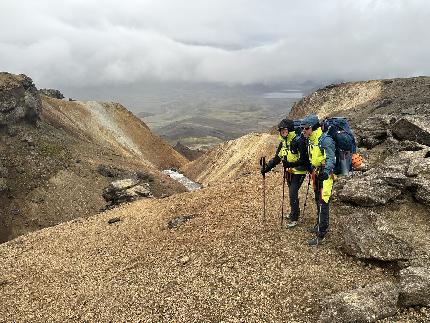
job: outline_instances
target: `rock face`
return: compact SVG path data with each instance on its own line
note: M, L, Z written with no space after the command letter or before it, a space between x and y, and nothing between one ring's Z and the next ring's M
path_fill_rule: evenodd
M372 117L365 120L357 125L354 130L354 133L356 137L358 146L368 148L372 148L382 143L389 136L390 126L390 117L379 116L377 117Z
M417 142L424 145L430 146L430 116L409 116L401 118L393 124L392 130L395 137L402 140L408 140Z
M35 124L41 111L42 103L38 92L31 79L23 74L17 75L6 73L0 73L0 127L5 126L23 121L33 124Z
M400 303L404 306L414 306L418 305L425 306L430 306L430 269L423 267L408 267L408 268L401 270L399 274L400 284Z
M318 321L330 323L337 322L341 323L348 322L374 322L380 319L392 316L396 314L397 310L398 291L394 283L388 282L384 282L375 285L357 289L351 291L340 293L328 299L323 306L323 311Z
M103 193L103 197L108 203L108 209L118 205L122 203L134 201L141 197L150 197L151 193L149 189L149 184L140 182L136 179L125 179L111 182L108 187L104 189Z
M407 195L411 194L417 201L430 206L430 199L429 195L430 189L430 161L428 156L430 149L423 149L416 151L404 151L387 158L380 166L366 172L360 176L356 176L348 181L348 184L343 187L338 194L341 201L345 203L352 203L359 206L367 207L384 205L402 195Z
M64 96L59 90L53 89L41 89L40 88L39 93L44 95L47 96L58 99L63 99L64 97Z
M345 252L356 257L364 259L373 259L385 261L393 261L409 259L412 254L412 247L406 242L392 235L382 231L377 225L376 216L373 212L367 213L356 212L344 216L340 219L340 223L343 241L343 248Z

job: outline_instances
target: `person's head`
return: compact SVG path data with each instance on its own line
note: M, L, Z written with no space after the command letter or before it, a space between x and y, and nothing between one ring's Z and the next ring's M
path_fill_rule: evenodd
M317 116L315 115L309 115L303 119L301 126L303 135L307 138L311 135L313 131L320 127L319 120Z
M289 132L294 131L294 123L292 120L288 119L284 119L278 124L278 128L280 135L284 138L286 138L288 136Z

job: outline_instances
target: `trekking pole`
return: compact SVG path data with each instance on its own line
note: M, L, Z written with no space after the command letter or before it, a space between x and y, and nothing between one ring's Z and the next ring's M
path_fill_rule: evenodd
M265 200L266 202L265 193L265 171L263 174L262 184L263 182L263 218L262 216L263 222L265 222L265 216L266 206ZM260 158L260 166L265 170L266 167L265 156L264 156Z
M281 230L282 228L282 227L284 219L284 206L285 192L285 188L286 172L286 168L284 167L283 177L282 194L282 198L281 215Z
M302 211L303 216L304 216L306 208L308 195L309 191L311 176L311 174L309 174L308 177L308 182L306 194L305 200L303 208L303 213Z

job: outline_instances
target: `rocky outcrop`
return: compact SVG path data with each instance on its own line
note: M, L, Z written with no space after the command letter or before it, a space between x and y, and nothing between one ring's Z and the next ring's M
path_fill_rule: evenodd
M140 182L136 179L124 179L110 183L108 187L105 188L102 195L108 204L107 208L111 208L118 205L122 203L134 201L142 197L148 197L152 196L149 188L149 184Z
M400 286L400 303L404 306L415 306L419 305L424 306L430 306L430 269L423 267L408 267L408 268L401 270L399 274Z
M398 290L395 284L390 282L384 282L369 286L345 292L340 293L329 298L323 305L323 310L318 321L330 323L337 322L341 323L348 322L372 322L395 315L397 311Z
M385 261L392 261L405 260L411 258L413 248L406 242L386 232L378 225L377 216L374 212L354 212L343 216L339 221L343 242L343 250L348 254L363 259L373 259Z
M63 99L64 97L64 96L59 90L53 89L40 89L39 92L40 94L51 97L57 99Z
M427 146L430 146L430 116L409 116L407 117L403 117L401 118L393 124L392 129L393 134L397 139L414 141Z
M374 206L383 205L397 198L401 195L407 195L411 194L416 200L424 204L430 204L429 190L430 184L430 161L427 156L430 150L428 148L416 151L402 151L395 155L387 158L380 166L366 172L360 176L356 176L348 181L349 182L340 189L338 196L341 201L348 204L352 203L358 206L369 207Z
M18 123L23 121L31 124L35 124L39 116L42 107L42 103L38 92L31 79L23 74L16 75L2 72L4 73L0 73L0 127L4 127L13 124Z
M354 134L355 134L358 146L361 147L372 148L380 144L389 137L390 133L390 117L382 116L375 117L371 117L358 124L354 129Z

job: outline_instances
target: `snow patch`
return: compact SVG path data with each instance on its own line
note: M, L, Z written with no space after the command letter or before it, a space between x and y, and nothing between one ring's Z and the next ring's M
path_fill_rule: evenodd
M163 173L167 175L173 179L177 181L183 185L189 190L187 191L193 191L197 190L201 188L200 184L194 182L186 177L182 174L174 170L170 169L166 170L163 170Z

